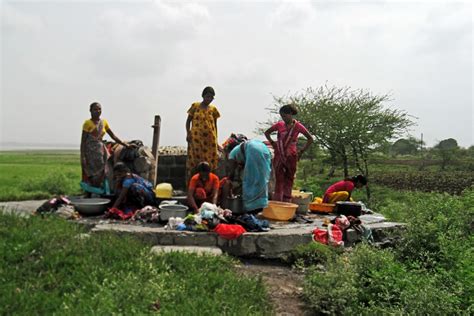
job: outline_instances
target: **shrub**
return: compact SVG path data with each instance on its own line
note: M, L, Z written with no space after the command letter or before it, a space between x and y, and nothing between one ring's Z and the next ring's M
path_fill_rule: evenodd
M304 296L311 310L315 314L329 314L334 315L345 314L349 315L354 313L357 308L357 276L350 267L343 259L330 261L327 264L327 269L324 273L313 268L311 268L305 280L304 287Z
M452 196L445 194L430 194L408 193L404 194L404 199L395 199L388 202L384 207L391 209L392 214L399 214L407 220L407 228L402 240L393 250L380 250L365 244L358 245L351 252L328 260L326 271L312 269L306 280L305 295L314 313L347 314L398 314L433 315L472 314L474 310L474 255L473 216L474 190L467 190L460 196Z
M299 245L288 255L284 259L285 262L294 266L294 267L301 268L313 265L322 264L326 264L330 261L335 259L338 253L341 253L342 249L330 247L326 245L319 243L312 242L305 245Z

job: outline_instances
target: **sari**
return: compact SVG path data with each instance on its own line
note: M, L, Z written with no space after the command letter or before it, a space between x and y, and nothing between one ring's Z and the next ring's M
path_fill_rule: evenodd
M243 209L247 212L266 207L268 206L268 183L270 178L271 168L271 155L270 151L262 141L258 140L250 140L250 141L242 143L235 147L229 154L229 159L231 159L244 164L242 186L242 193Z
M85 160L85 164L82 170L82 182L86 185L81 185L84 187L90 186L102 189L109 186L104 183L109 172L109 169L107 165L107 161L109 157L109 154L102 140L103 135L105 134L105 130L108 125L107 121L101 119L91 131L90 125L91 126L90 120L86 120L83 127L86 136L85 137L83 147L83 156Z
M298 121L294 120L294 124L288 129L286 125L283 121L277 123L272 127L279 132L278 133L275 151L274 164L273 163L275 174L275 188L272 200L290 202L293 195L291 193L297 167L298 157L296 144L297 144L298 135L308 130Z

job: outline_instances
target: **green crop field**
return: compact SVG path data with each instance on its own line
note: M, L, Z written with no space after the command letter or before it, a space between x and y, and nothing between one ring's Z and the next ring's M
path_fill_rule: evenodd
M78 151L20 151L16 152L0 152L0 201L18 200L39 199L48 198L53 195L58 194L76 194L80 192L79 184L81 177L81 170Z

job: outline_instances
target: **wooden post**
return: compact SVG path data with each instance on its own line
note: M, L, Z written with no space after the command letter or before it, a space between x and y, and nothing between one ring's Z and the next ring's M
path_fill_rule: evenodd
M150 126L153 128L153 138L152 149L152 153L155 159L155 169L153 177L153 181L155 187L157 183L158 173L158 166L159 146L160 133L161 125L161 118L159 115L155 115L154 121L154 125Z

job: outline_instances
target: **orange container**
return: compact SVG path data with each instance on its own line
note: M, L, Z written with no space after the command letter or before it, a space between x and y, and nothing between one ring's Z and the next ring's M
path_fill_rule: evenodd
M263 210L262 214L265 218L273 220L282 221L287 221L294 217L297 207L298 209L298 204L276 201L269 201L268 206Z
M335 205L336 204L324 203L319 203L313 202L309 204L309 210L313 212L324 213L329 213L333 212Z

